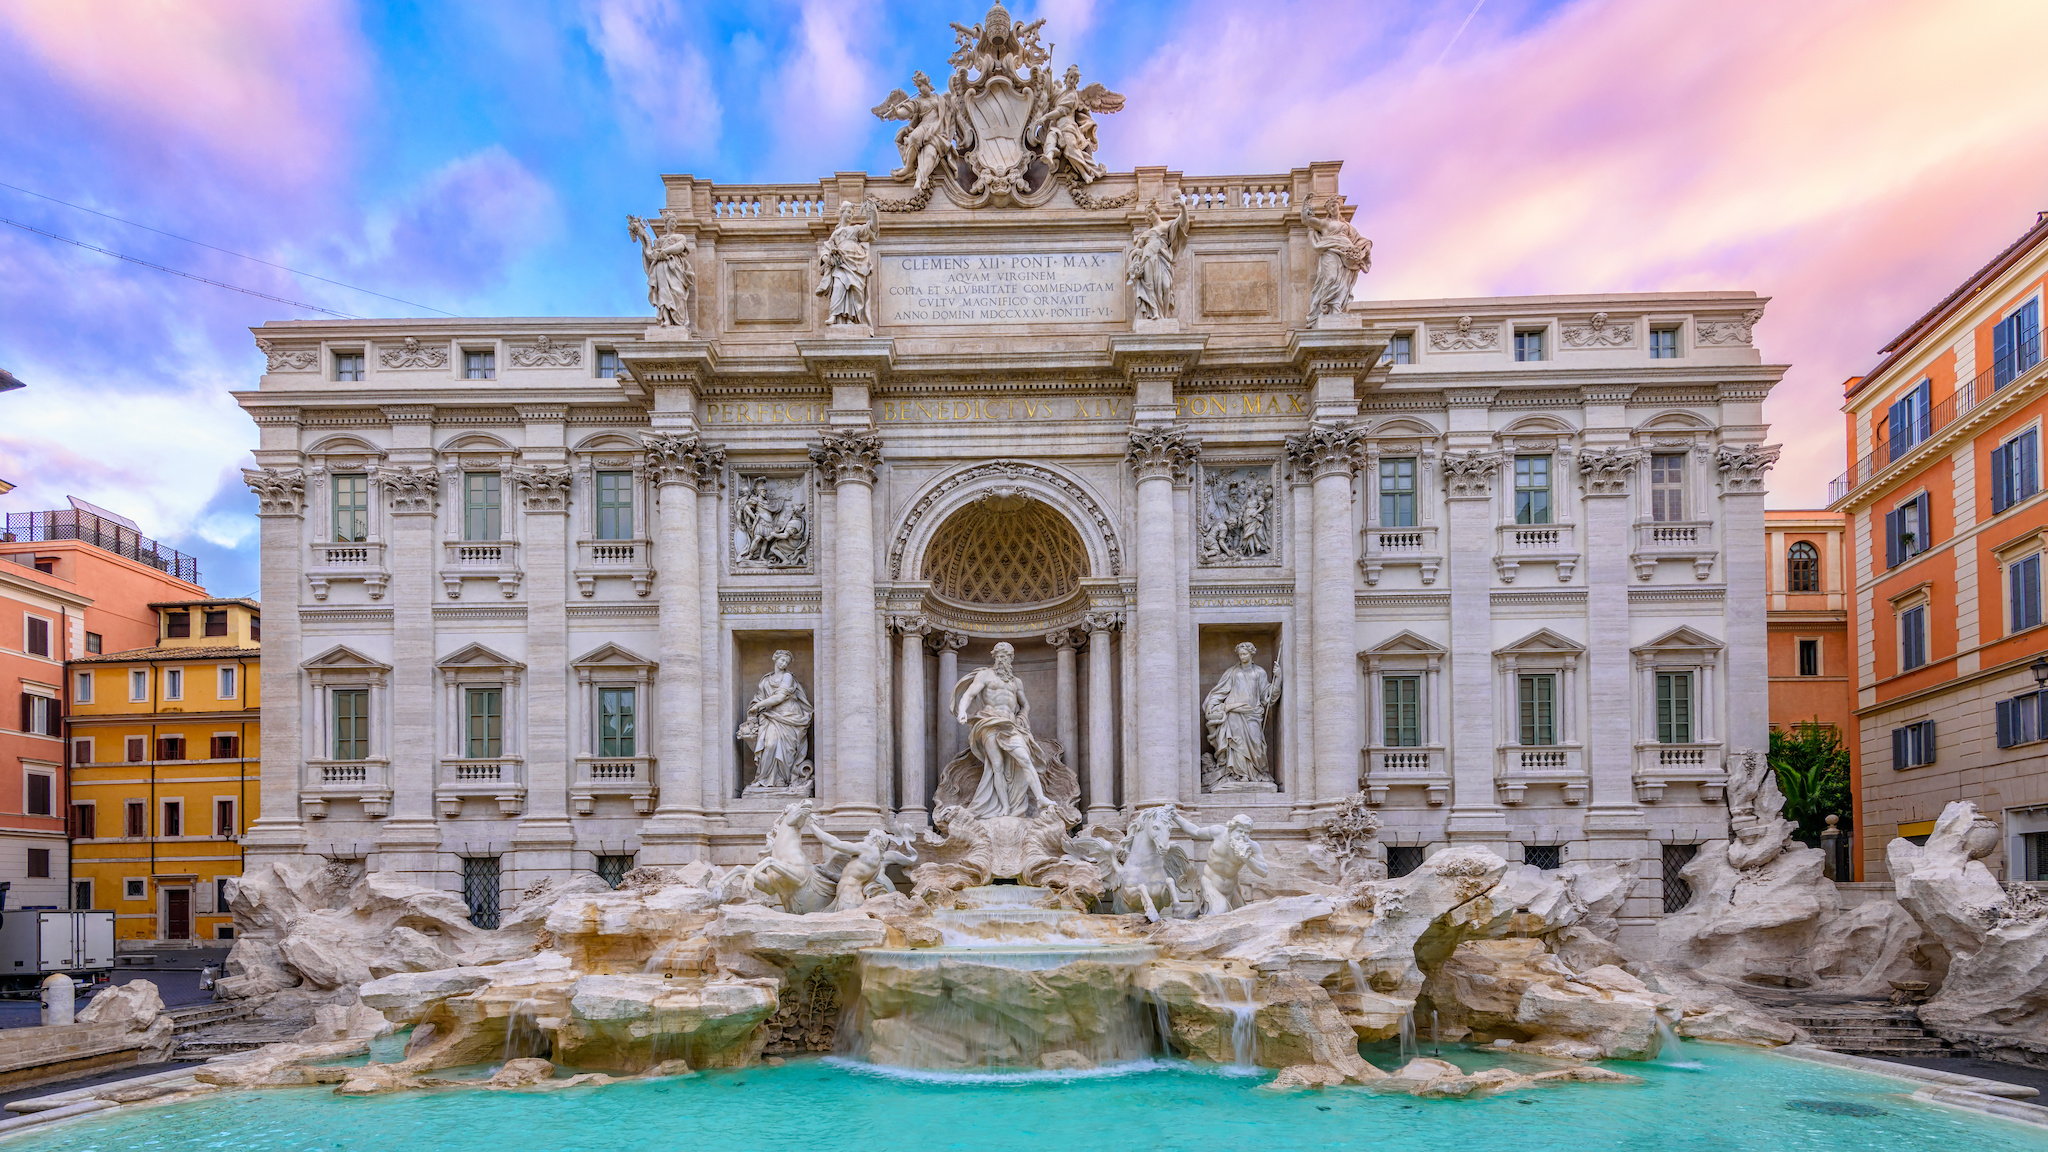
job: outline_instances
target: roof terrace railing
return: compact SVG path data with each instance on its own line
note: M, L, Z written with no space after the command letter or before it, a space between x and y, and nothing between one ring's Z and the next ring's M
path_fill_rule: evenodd
M1991 399L1999 391L2025 378L2042 366L2038 334L2018 346L1987 369L1958 387L1951 395L1932 406L1926 418L1916 422L1918 427L1888 430L1888 435L1874 444L1874 450L1829 484L1828 501L1830 507L1911 453L1913 448Z
M11 542L37 542L76 540L149 566L195 585L199 583L198 559L166 547L142 535L135 529L77 509L7 514L5 540Z

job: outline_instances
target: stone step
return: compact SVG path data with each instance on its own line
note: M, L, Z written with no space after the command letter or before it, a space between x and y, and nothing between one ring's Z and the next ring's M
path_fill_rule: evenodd
M201 1059L209 1057L251 1051L270 1043L289 1040L290 1037L281 1036L268 1039L255 1038L190 1040L178 1042L175 1055L180 1059Z
M173 1019L176 1033L184 1033L215 1025L244 1019L252 1012L248 1006L239 1004L207 1004L167 1010Z

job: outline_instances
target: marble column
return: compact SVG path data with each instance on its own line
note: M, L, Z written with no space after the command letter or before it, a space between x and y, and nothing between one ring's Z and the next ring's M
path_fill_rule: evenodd
M1056 737L1059 742L1063 759L1070 768L1079 768L1080 746L1079 741L1076 654L1077 636L1071 629L1047 633L1046 641L1054 647L1056 655Z
M962 749L962 729L951 712L953 692L959 678L957 653L967 642L967 637L957 632L944 631L933 633L929 642L938 656L938 678L936 686L936 755L933 770L934 788L938 777Z
M1136 481L1136 609L1133 623L1136 645L1137 713L1137 791L1132 807L1145 807L1178 802L1180 727L1187 705L1172 688L1181 681L1177 627L1174 485L1176 474L1186 469L1200 448L1181 426L1132 429L1127 457Z
M1086 818L1089 823L1107 823L1116 817L1114 771L1116 738L1112 702L1111 638L1119 620L1118 614L1111 612L1089 612L1085 618L1089 667L1087 716L1088 732L1086 755L1087 803Z
M900 654L898 704L898 746L900 750L901 802L899 814L908 822L919 825L929 825L927 798L931 789L927 766L927 707L930 697L925 681L923 660L926 635L931 631L928 620L920 615L895 617L891 622L900 637Z
M1595 607L1588 617L1587 689L1587 729L1584 747L1591 787L1587 832L1645 832L1634 790L1636 679L1632 669L1629 613L1619 609L1627 605L1633 574L1629 493L1644 456L1640 451L1611 448L1580 453L1577 462L1581 489L1588 602Z
M1778 445L1720 446L1716 459L1721 487L1721 527L1726 588L1726 675L1724 747L1730 754L1745 750L1765 751L1768 747L1767 617L1763 611L1742 607L1765 603L1765 473L1775 465L1781 451Z
M438 696L433 605L436 590L435 563L440 547L434 530L441 474L430 467L394 467L378 472L377 480L389 502L391 531L389 550L393 631L389 759L392 793L391 814L379 832L377 868L402 873L409 881L438 888L440 834L433 803L443 741L437 739L434 705Z
M879 694L876 673L880 660L880 624L875 605L875 539L873 521L874 484L881 459L880 437L870 430L828 431L810 455L834 486L835 552L833 568L835 657L834 761L828 777L822 771L819 792L831 815L877 817L883 814L883 783L878 763Z
M655 688L657 711L658 802L653 818L642 828L640 862L654 866L680 864L704 857L708 851L703 776L714 759L704 734L700 684L706 673L703 645L701 588L698 561L701 548L698 506L700 488L713 483L723 463L723 449L701 444L695 434L645 436L647 466L657 488L655 559L657 570L659 642Z
M1454 842L1481 843L1506 852L1509 830L1495 788L1498 726L1513 707L1513 693L1501 700L1495 686L1491 628L1492 541L1495 535L1494 484L1503 463L1498 453L1473 449L1446 453L1442 464L1449 508L1444 549L1451 606L1449 700L1451 743L1452 809L1447 822L1447 836Z
M247 854L296 854L305 848L305 830L298 802L300 767L306 745L302 714L305 693L300 682L301 640L299 614L305 475L298 469L261 468L243 471L245 482L258 497L261 553L260 593L271 660L261 664L261 694L267 702L259 763L259 814L242 840ZM318 744L323 732L316 722L313 731L315 755L328 755Z
M1287 442L1289 455L1312 475L1313 536L1310 615L1313 631L1310 649L1315 685L1312 740L1315 793L1319 810L1334 806L1359 789L1362 709L1356 665L1356 550L1353 543L1353 480L1357 466L1358 431L1350 427L1315 426Z
M511 478L518 487L525 513L521 531L525 560L522 582L528 603L523 742L526 793L523 816L513 835L514 858L504 878L507 892L520 892L543 876L565 876L573 867L574 834L567 808L570 763L568 703L571 691L568 664L566 608L567 587L565 557L569 551L568 525L571 472L567 467L534 466L518 470Z

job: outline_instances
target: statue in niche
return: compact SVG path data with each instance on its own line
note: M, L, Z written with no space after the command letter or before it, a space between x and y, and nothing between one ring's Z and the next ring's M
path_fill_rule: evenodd
M1203 709L1208 738L1213 754L1213 766L1205 756L1204 786L1207 791L1267 791L1275 789L1267 758L1266 717L1281 692L1280 668L1276 659L1270 675L1251 661L1257 649L1250 641L1236 645L1238 663L1224 672L1205 699Z
M690 233L672 230L657 235L653 222L636 216L629 216L629 234L642 244L644 267L648 281L648 299L655 311L657 326L681 328L686 335L690 332L695 290L693 259L696 245Z
M1254 876L1266 876L1268 866L1261 849L1252 836L1253 820L1241 813L1230 818L1225 824L1204 826L1194 824L1177 810L1170 810L1175 827L1189 837L1210 842L1210 848L1199 875L1198 885L1205 915L1218 915L1243 906L1246 902L1240 880L1247 870Z
M1310 230L1310 241L1317 255L1317 264L1312 284L1307 323L1313 329L1321 316L1342 314L1348 304L1357 274L1371 270L1371 242L1338 214L1338 197L1331 196L1320 219L1315 215L1312 196L1304 199L1300 216L1302 223Z
M1269 470L1261 468L1246 468L1223 472L1205 473L1203 519L1197 554L1204 563L1256 560L1271 556L1271 529L1272 485L1263 478Z
M954 717L968 729L966 750L945 767L936 796L939 805L959 805L981 820L1056 818L1069 827L1078 823L1079 780L1052 748L1031 735L1028 706L1021 679L1013 671L1014 649L1009 643L998 643L993 650L994 665L965 676L954 686Z
M755 763L755 777L745 794L808 794L812 782L813 766L808 756L809 729L814 713L803 687L789 670L793 657L788 650L777 650L773 655L773 670L762 678L736 736L750 747Z
M777 568L801 567L808 561L809 525L803 498L804 485L801 478L789 480L784 495L776 495L769 476L740 477L741 495L735 500L733 509L735 557L739 562Z
M837 224L819 245L815 262L820 272L814 295L829 297L827 325L871 326L868 296L869 279L875 269L871 246L879 235L879 214L876 201L871 197L863 203L863 218L855 220L855 206L849 201L841 201Z
M1132 286L1136 320L1159 320L1173 315L1172 286L1174 264L1187 238L1190 222L1188 207L1183 202L1173 219L1162 218L1156 199L1148 207L1148 224L1135 234L1126 252L1127 282Z

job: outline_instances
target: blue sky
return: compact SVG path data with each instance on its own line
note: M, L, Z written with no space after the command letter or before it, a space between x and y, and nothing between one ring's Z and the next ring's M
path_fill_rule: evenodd
M1377 259L1358 294L1373 297L1748 287L1776 298L1757 336L1769 359L1795 366L1769 411L1789 447L1772 502L1811 506L1842 463L1838 386L1894 332L2048 208L2048 99L2027 46L2048 37L2048 5L2000 0L1720 0L1461 0L1328 4L1019 2L1020 18L1043 17L1057 56L1130 97L1103 129L1103 158L1115 169L1159 163L1194 174L1271 172L1336 158ZM954 41L947 20L980 21L984 5L806 1L728 5L592 0L364 4L325 0L18 0L0 5L0 182L459 315L642 314L645 291L622 218L658 206L660 172L690 172L723 182L807 182L836 170L893 168L891 130L867 111L917 67L939 75ZM155 537L200 557L207 585L221 595L255 592L253 503L237 478L255 433L226 392L251 387L262 366L246 328L308 312L179 279L0 224L0 363L31 386L0 397L0 476L20 485L0 509L58 508L71 493L133 516ZM0 187L0 217L248 288L359 316L423 313Z

